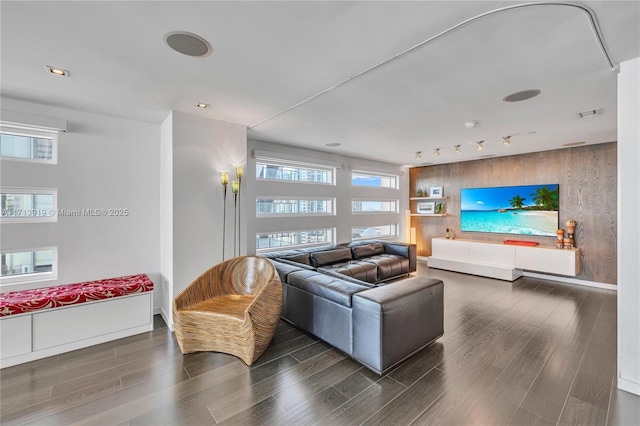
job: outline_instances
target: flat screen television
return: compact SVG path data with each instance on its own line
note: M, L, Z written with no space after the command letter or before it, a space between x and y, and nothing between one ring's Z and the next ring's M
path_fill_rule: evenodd
M533 185L461 189L461 231L511 234L537 236L556 236L559 223L559 184L545 184L543 185Z

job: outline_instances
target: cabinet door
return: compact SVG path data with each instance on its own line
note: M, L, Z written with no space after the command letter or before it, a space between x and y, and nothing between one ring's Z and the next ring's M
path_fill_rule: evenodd
M579 272L579 260L578 251L574 250L555 249L551 248L523 247L516 247L516 267L529 270L543 272L572 276L576 276Z

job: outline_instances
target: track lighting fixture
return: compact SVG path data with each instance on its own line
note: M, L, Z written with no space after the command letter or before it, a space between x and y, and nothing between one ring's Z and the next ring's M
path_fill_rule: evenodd
M416 151L415 156L416 159L421 159L422 157L422 152L420 151Z
M510 136L505 136L507 137L503 137L503 143L505 146L509 146L511 142L510 138L512 137Z
M480 141L476 142L477 144L477 150L483 150L483 145L484 141Z
M455 145L454 148L454 150L456 154L460 153L461 149L461 145Z
M434 156L440 156L440 148L435 148L433 152Z

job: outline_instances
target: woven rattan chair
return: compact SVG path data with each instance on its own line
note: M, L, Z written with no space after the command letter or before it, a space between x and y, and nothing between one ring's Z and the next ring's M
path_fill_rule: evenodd
M173 308L173 315L175 335L183 354L201 351L214 351L235 355L250 366L266 350L273 336L280 317L282 305L282 285L278 275L270 261L262 257L244 256L231 259L214 266L201 275L174 299Z

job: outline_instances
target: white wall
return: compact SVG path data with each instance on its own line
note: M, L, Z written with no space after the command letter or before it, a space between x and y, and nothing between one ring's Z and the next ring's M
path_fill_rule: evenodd
M147 273L157 286L160 269L159 235L160 171L160 127L155 125L73 110L46 106L9 99L2 99L2 109L16 112L68 120L69 132L59 134L58 165L33 164L15 161L0 161L0 181L3 186L28 187L58 187L58 209L130 209L127 217L59 217L56 223L22 224L2 224L0 242L2 250L49 246L58 246L58 279L5 287L1 291L8 291L72 283L142 273Z
M236 165L244 165L247 154L246 127L239 125L188 115L174 111L172 115L173 184L173 279L171 300L204 271L210 267L222 261L223 200L220 179L220 172L225 171L230 173L230 180L234 178ZM233 200L229 186L227 202L227 258L231 257L233 249L229 247L233 240ZM168 204L163 199L163 207Z
M618 81L618 251L618 388L640 395L640 250L639 246L640 236L639 216L640 212L640 134L640 58L621 63Z
M158 288L155 292L158 296L158 302L153 305L164 318L166 324L172 329L172 313L173 277L173 145L173 113L170 113L161 126L160 143L160 206L160 278Z
M249 254L255 254L255 237L257 232L313 229L332 227L336 228L336 243L351 242L351 226L372 226L399 223L397 240L404 240L405 212L408 207L408 171L400 166L355 158L297 147L254 140L250 140L248 144L249 157L247 161L247 184L244 188L246 196L242 199L247 202L244 206L243 213L246 217L246 239L243 243ZM282 182L256 181L256 173L255 158L251 158L251 152L255 150L299 158L307 162L316 161L320 164L333 163L338 165L335 186L314 186L314 194L309 194L309 186ZM286 218L256 218L255 200L257 195L264 196L279 195L332 197L336 199L336 215ZM351 187L351 169L400 175L399 190L373 188ZM398 214L393 215L383 214L351 215L351 198L374 199L396 199L400 201Z

